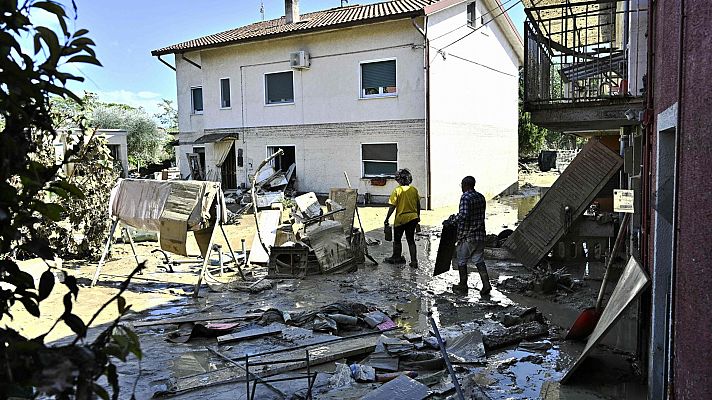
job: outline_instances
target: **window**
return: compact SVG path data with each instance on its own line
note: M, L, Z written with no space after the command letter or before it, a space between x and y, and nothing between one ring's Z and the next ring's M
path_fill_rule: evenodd
M288 104L294 102L293 75L293 71L284 72L265 74L265 100L266 104Z
M484 15L482 15L482 12L477 10L477 2L473 1L467 5L467 25L474 29L478 29L482 33L486 35L489 28L484 24L486 23Z
M203 102L202 87L192 87L191 90L191 95L192 109L194 114L202 114L203 110Z
M397 93L396 80L396 60L386 60L388 61L365 62L361 64L361 98L372 97L392 96Z
M398 151L396 143L381 143L377 144L362 144L361 149L363 169L363 177L393 177L397 171L397 159Z
M220 79L221 101L221 108L230 108L231 106L230 82L229 78Z
M120 155L120 145L112 144L107 144L111 156L114 161L119 161L121 160Z

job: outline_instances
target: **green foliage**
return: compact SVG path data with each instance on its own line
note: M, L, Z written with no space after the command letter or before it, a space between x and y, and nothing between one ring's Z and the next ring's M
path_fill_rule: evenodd
M129 160L135 165L145 165L161 161L170 157L164 150L165 144L168 140L168 136L163 131L159 130L155 121L141 108L134 108L126 105L112 104L99 104L95 109L91 117L91 125L98 128L119 129L125 129L128 133L127 139Z
M16 261L18 256L52 259L57 252L47 237L40 232L44 221L60 221L68 211L61 203L65 200L85 200L88 195L60 171L69 164L79 165L94 162L88 158L96 156L84 134L85 126L80 122L80 133L67 138L69 145L63 158L57 162L47 162L48 148L57 136L50 96L57 96L81 106L82 100L66 87L67 82L84 80L64 71L62 66L69 63L85 63L101 65L95 57L94 44L84 28L71 33L68 28L68 17L63 6L54 1L27 0L20 5L17 0L0 1L0 39L0 70L4 74L0 89L0 116L4 123L0 136L0 284L0 398L50 396L56 398L109 398L107 390L97 383L104 376L112 387L112 398L118 398L119 390L114 359L124 359L131 353L140 357L140 348L135 334L119 326L118 317L92 342L86 342L87 328L109 304L118 303L120 318L130 309L121 296L128 286L128 279L122 284L118 293L100 308L87 323L71 312L79 290L76 278L67 275L61 284L69 292L64 295L64 311L47 333L35 338L28 338L6 325L12 317L11 308L19 303L34 317L40 318L40 305L57 287L54 272L49 268L41 277L37 288L32 276L20 269ZM44 342L45 338L60 322L66 325L76 333L72 344L49 348ZM46 27L32 25L30 11L40 9L56 16L61 32L55 32ZM27 54L19 43L28 36L32 40L33 52ZM72 5L76 15L76 5L72 0Z
M163 99L158 105L161 111L153 116L159 121L161 126L169 132L173 132L178 130L178 112L172 101L167 99Z
M523 107L524 97L524 84L522 74L520 72L519 87L518 127L518 136L519 152L520 156L532 156L538 154L541 149L545 147L545 145L554 146L561 141L563 135L559 132L552 131L538 126L531 122L531 117L530 113L526 112Z

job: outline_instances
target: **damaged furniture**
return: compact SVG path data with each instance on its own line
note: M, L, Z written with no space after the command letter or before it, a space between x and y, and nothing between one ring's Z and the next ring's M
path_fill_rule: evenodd
M118 225L149 231L159 232L161 250L187 256L186 242L188 230L193 231L203 259L201 271L194 292L194 297L198 295L200 285L210 259L209 254L214 244L214 227L219 226L234 261L243 279L241 270L222 225L227 218L224 196L219 183L202 181L165 181L134 179L120 179L112 190L109 202L109 215L112 221L110 232L103 252L92 280L92 287L97 282L106 258L110 251L115 231ZM129 237L137 264L138 260L130 233Z
M281 234L281 239L269 248L268 269L268 278L285 277L302 277L310 275L333 273L351 269L356 264L364 261L364 251L365 241L361 231L353 227L357 196L356 189L333 188L330 197L326 202L328 212L324 213L314 193L308 193L294 199L296 204L291 213L295 223L287 224L282 231L273 224L269 229Z

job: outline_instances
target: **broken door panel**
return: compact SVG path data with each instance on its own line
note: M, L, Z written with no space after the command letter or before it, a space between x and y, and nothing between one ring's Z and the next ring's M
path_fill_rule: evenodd
M586 209L590 203L609 180L621 167L623 163L622 158L597 140L591 139L534 208L504 244L522 264L532 267L536 265L568 230L571 225Z

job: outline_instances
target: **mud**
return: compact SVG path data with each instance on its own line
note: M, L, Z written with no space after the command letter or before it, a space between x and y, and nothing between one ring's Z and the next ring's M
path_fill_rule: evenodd
M629 353L602 347L577 375L584 377L566 388L556 383L583 348L583 343L570 343L559 340L581 309L594 304L603 271L599 263L557 266L584 283L573 293L557 291L549 295L513 288L505 282L512 278L529 279L532 273L513 260L487 258L493 289L491 295L483 298L476 289L482 285L475 269L470 271L470 289L466 296L452 293L451 286L458 281L456 270L432 278L441 222L457 209L453 207L423 212L421 224L424 229L416 238L420 268L382 263L378 266L361 265L355 273L275 280L272 289L257 294L238 292L211 293L204 285L199 299L189 297L197 278L198 265L180 264L173 274L160 270L161 261L149 253L158 243L147 242L136 244L141 258L147 260L147 271L132 282L125 296L132 309L127 322L155 320L189 315L242 314L273 308L292 312L313 309L338 301L358 302L379 308L392 316L400 329L395 336L405 333L429 334L428 315L430 311L445 337L453 337L472 329L479 329L483 334L499 328L502 315L530 307L537 307L547 322L548 330L540 340L547 340L538 351L514 345L487 352L483 365L461 365L457 367L459 379L476 383L493 399L573 398L582 393L591 398L645 398ZM198 339L185 344L167 343L165 337L175 324L135 328L141 339L144 359L118 363L123 397L128 399L135 388L136 398L149 398L169 380L227 367L226 363L206 350L204 346L217 347L214 339ZM96 287L88 288L96 264L79 261L64 263L63 268L84 284L74 311L87 321L94 310L116 292L119 283L135 264L128 246L119 244ZM540 186L527 186L518 194L490 200L487 209L487 234L496 234L505 229L513 229L536 204L548 180L552 182L555 174L531 176ZM259 352L323 341L326 335L293 327L283 338L264 337L217 348L222 353L234 359ZM42 318L38 321L18 310L12 324L30 337L44 333L62 311L61 292L53 294L42 306ZM384 241L382 226L387 210L383 207L360 207L360 215L368 236L382 241L380 246L369 246L369 253L380 261L391 254L391 244ZM348 398L347 391L357 398L377 387L372 384L360 384L344 390L340 397L325 386L336 365L328 363L318 367L317 398ZM634 311L630 312L603 342L631 353L635 348ZM216 399L245 397L244 382L211 387L181 395L185 399ZM234 250L241 249L241 238L249 249L254 232L254 219L248 215L237 224L225 227ZM305 380L274 383L275 387L287 393L306 390ZM108 307L89 332L95 334L113 318L114 307ZM71 332L65 326L48 335L48 340L58 343L71 339ZM22 266L38 279L45 267L40 263L27 262ZM616 365L615 374L590 373L602 367L602 363ZM258 385L256 398L279 398L271 391ZM262 269L247 269L248 274L258 277L267 273ZM198 254L197 247L193 243L188 246L190 254ZM487 255L497 255L496 248Z

